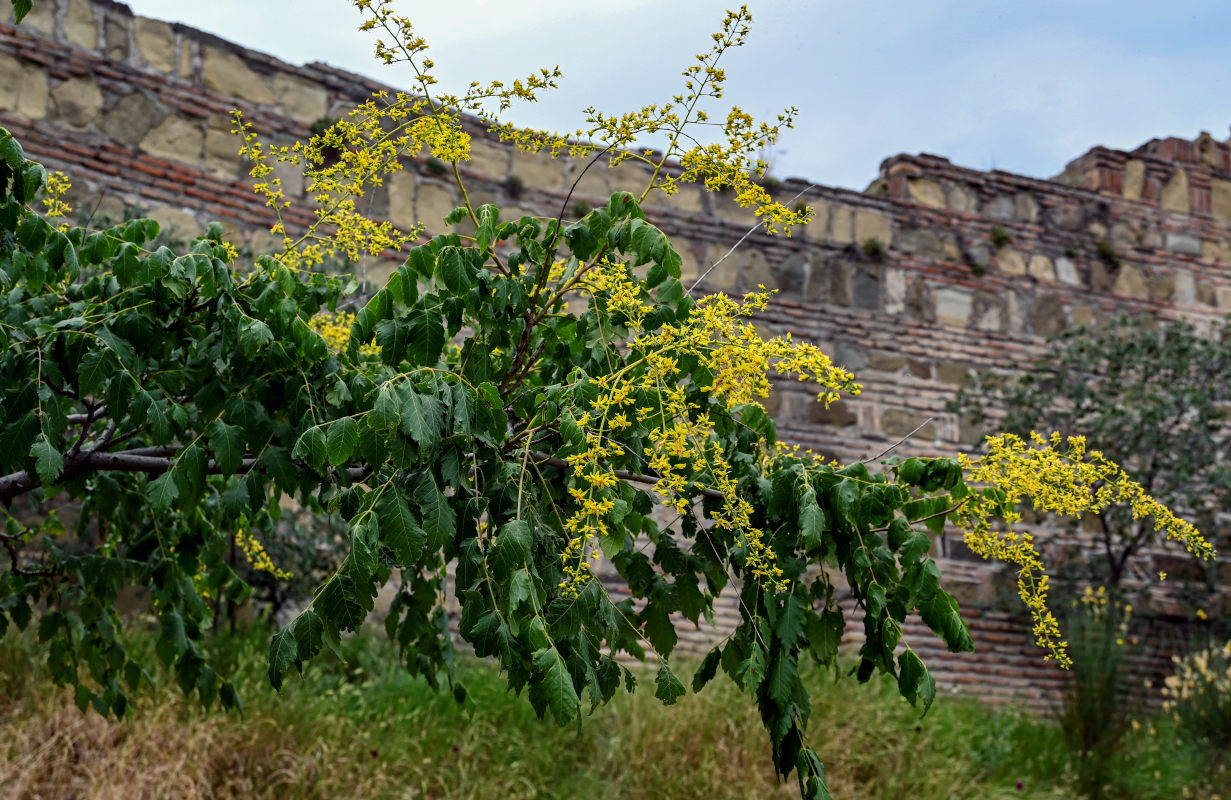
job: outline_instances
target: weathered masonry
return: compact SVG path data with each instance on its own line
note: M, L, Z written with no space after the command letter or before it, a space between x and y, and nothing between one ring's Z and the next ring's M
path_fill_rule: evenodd
M1020 366L1039 352L1045 337L1107 315L1132 312L1212 326L1231 310L1231 146L1204 133L1195 140L1156 139L1131 152L1094 147L1052 181L962 168L933 155L890 157L865 193L787 180L774 189L783 200L799 193L818 213L807 229L788 239L756 234L703 280L707 289L739 292L763 284L780 292L761 325L813 340L857 373L865 393L825 409L794 384L783 383L769 401L783 437L841 459L869 457L931 418L903 448L920 455L950 454L972 436L943 405L973 370ZM261 134L280 142L307 137L320 118L337 118L383 85L320 63L295 66L185 26L134 16L126 6L106 0L40 0L23 25L0 24L0 124L12 130L33 157L67 173L74 183L73 206L99 220L141 210L183 240L193 237L212 219L224 222L228 238L257 252L271 250L270 215L246 184L228 111L238 106ZM1006 583L992 568L938 545L946 574L963 602L979 652L958 658L945 655L919 626L907 631L942 685L972 688L989 697L1046 691L1058 677L1031 646L1025 621L991 602ZM518 153L476 129L472 160L463 166L475 201L497 203L508 216L555 215L584 164ZM757 220L725 197L690 187L646 210L674 238L693 277L715 263ZM425 158L417 158L371 200L371 211L404 226L423 219L432 231L461 198ZM593 168L577 181L572 198L598 205L615 189L643 185L646 175L632 164L613 170ZM303 197L303 179L289 170L278 173L289 197ZM379 280L393 265L376 262L361 265L370 280ZM291 210L288 223L307 221L307 212ZM734 608L718 608L719 626ZM1165 670L1158 658L1144 668Z

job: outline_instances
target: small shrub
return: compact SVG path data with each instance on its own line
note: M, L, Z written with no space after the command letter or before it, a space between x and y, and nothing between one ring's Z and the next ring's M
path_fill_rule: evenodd
M1114 271L1120 267L1121 260L1113 245L1108 240L1104 239L1098 242L1096 248L1097 255L1106 265L1110 269Z
M1011 234L1004 228L1000 226L994 226L990 232L990 238L992 242L997 249L1005 248L1012 240Z
M1131 725L1130 704L1126 702L1127 687L1122 666L1124 658L1131 607L1109 600L1105 588L1100 587L1097 593L1088 588L1066 626L1073 664L1055 715L1069 750L1075 787L1082 796L1095 800L1102 798L1114 776L1114 759Z
M577 201L572 206L571 211L574 218L581 219L588 215L592 209L592 206L588 203L584 201Z
M524 192L525 186L523 179L516 175L509 175L504 182L504 188L509 197L513 199L517 199L521 197Z
M447 169L447 165L441 160L433 156L429 156L426 161L426 167L428 172L433 175L441 175L445 173Z
M1066 246L1065 252L1066 256L1070 258L1074 258L1077 256L1078 252L1077 248L1072 245Z
M869 259L873 261L883 261L887 253L886 246L877 238L871 237L864 240L861 245L864 255Z
M1163 687L1164 709L1171 714L1186 737L1196 744L1215 750L1231 749L1231 639L1221 646L1213 645L1183 657L1174 656L1175 673L1167 678Z

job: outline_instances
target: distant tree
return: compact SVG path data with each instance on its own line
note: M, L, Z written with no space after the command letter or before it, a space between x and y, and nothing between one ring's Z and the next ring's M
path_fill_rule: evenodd
M1231 357L1227 326L1204 338L1186 321L1159 323L1147 318L1119 317L1096 327L1083 327L1066 332L1051 341L1047 349L1024 373L1013 375L984 373L961 393L949 409L971 418L986 429L1025 434L1031 431L1059 432L1063 437L1085 435L1089 448L1122 465L1152 496L1181 512L1203 530L1218 535L1216 517L1231 501L1231 466L1228 459L1228 413L1231 409ZM1129 574L1135 556L1162 539L1152 519L1136 517L1127 504L1115 503L1089 524L1098 552L1071 565L1088 582L1117 589ZM1185 571L1201 570L1195 561Z

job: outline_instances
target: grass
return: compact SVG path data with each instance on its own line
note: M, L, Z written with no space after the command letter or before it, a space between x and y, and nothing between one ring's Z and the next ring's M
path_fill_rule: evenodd
M766 738L754 708L721 676L703 692L666 709L653 698L648 674L640 691L599 709L577 726L560 727L537 720L525 699L512 697L493 668L469 663L459 671L476 704L472 713L398 669L387 644L375 638L350 642L346 663L324 657L278 697L264 679L265 640L259 630L212 643L216 657L231 665L247 706L243 716L204 711L184 701L172 682L136 700L132 718L117 722L77 711L68 692L43 679L32 641L10 635L0 646L0 798L210 797L279 798L703 798L716 800L799 796L794 784L780 785L769 766ZM860 684L816 670L807 678L816 705L809 733L827 766L830 788L839 800L915 798L1072 798L1063 736L1053 724L944 695L925 718L898 698L891 683ZM1151 738L1144 725L1123 755L1111 797L1158 798L1216 796L1213 786L1226 784L1198 754L1177 747L1164 726Z

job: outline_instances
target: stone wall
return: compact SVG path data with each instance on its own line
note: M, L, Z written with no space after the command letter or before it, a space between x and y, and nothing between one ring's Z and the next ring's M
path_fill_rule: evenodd
M900 452L937 456L970 444L974 433L943 408L957 386L977 369L1014 369L1039 353L1046 336L1118 313L1137 312L1211 326L1231 311L1231 147L1204 134L1196 140L1154 140L1130 153L1097 147L1073 161L1056 181L965 169L934 155L894 156L865 193L787 180L773 189L781 200L800 196L817 210L813 223L789 240L756 233L703 279L705 289L737 292L763 285L779 290L773 308L758 321L765 329L811 339L857 373L865 392L825 410L795 384L780 384L769 403L783 437L841 459L867 458L922 424ZM270 213L247 186L228 112L237 106L261 134L281 143L307 137L315 120L342 115L383 85L318 62L298 67L182 25L137 17L124 5L103 0L40 0L22 26L0 25L0 124L12 130L33 157L71 176L74 206L100 221L140 210L185 240L219 219L230 239L257 252L271 250ZM933 666L942 686L973 687L989 698L1022 692L1037 700L1059 677L1030 645L1027 622L994 600L1005 591L1005 576L941 539L942 568L963 602L979 653L951 658L916 624L910 639ZM475 203L494 202L509 216L557 214L584 163L529 155L507 147L476 128L471 161L462 166ZM646 213L674 238L684 257L686 277L695 278L720 259L757 221L725 197L689 185L672 198L656 197ZM407 227L420 220L439 233L442 217L460 201L455 188L420 155L371 199L372 212ZM642 187L649 175L631 163L611 171L600 163L576 180L572 200L601 204L614 189ZM303 201L303 178L280 171L287 196ZM380 280L394 265L375 261L360 265L369 279ZM288 225L305 224L311 212L297 205L286 214ZM1152 675L1167 669L1160 650L1147 658ZM714 634L704 630L684 641L700 649ZM716 618L729 626L734 607L721 606Z

